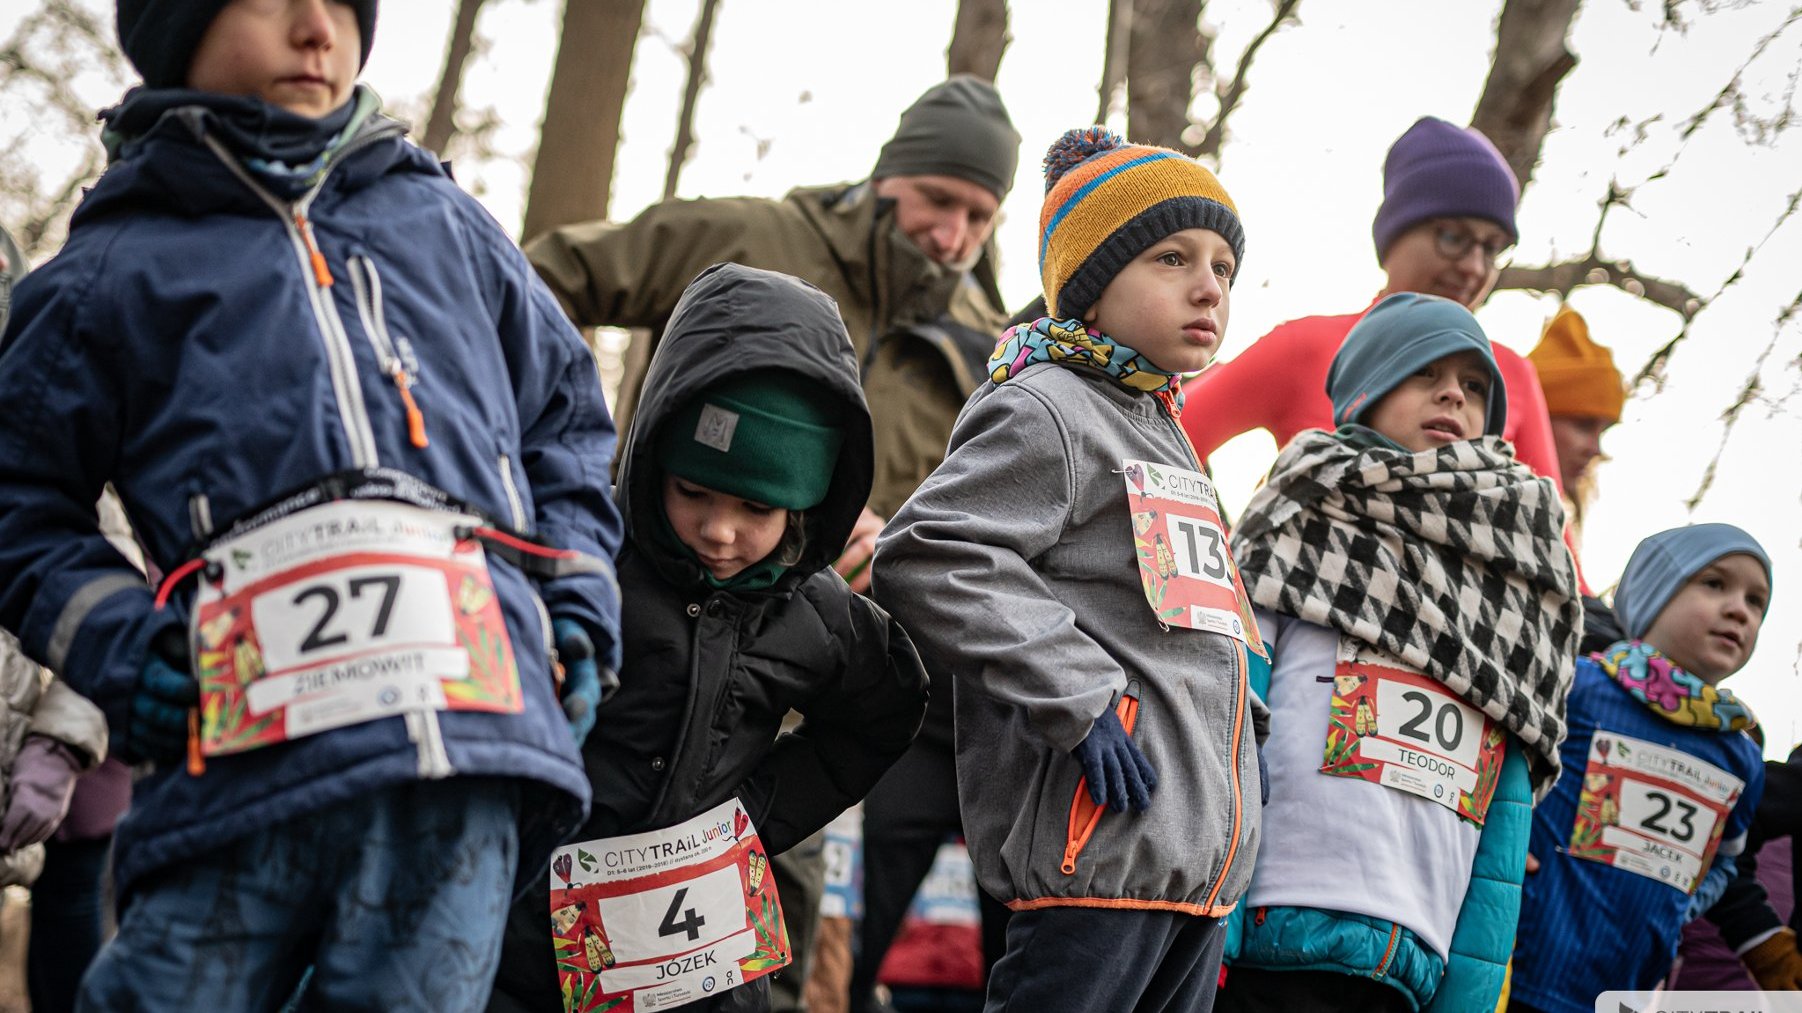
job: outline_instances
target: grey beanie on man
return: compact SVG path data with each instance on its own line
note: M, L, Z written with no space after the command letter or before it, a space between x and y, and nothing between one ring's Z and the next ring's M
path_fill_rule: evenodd
M150 88L177 88L185 86L190 65L201 41L217 16L231 0L116 0L118 34L123 52ZM367 61L371 50L379 0L343 0L354 10L360 33L361 50L359 68Z
M881 149L871 179L911 175L948 175L975 183L1003 200L1013 185L1021 140L994 85L971 74L958 74L926 91L902 115L894 136Z

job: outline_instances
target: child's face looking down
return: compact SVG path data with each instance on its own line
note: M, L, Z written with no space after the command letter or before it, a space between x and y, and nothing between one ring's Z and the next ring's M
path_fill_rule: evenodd
M1721 557L1693 575L1672 597L1646 630L1643 640L1656 647L1675 664L1713 685L1741 668L1753 652L1769 598L1769 586L1763 567L1754 556L1741 553Z
M189 66L187 81L189 88L221 94L257 97L299 115L320 119L346 102L356 81L362 42L353 8L333 0L233 0L222 9L204 35Z
M664 509L675 536L695 554L716 580L727 580L773 553L781 541L788 523L788 510L729 495L668 474L664 475Z
M1472 349L1442 357L1415 372L1382 397L1362 420L1364 424L1415 453L1482 436L1485 426L1487 401L1492 379L1482 356Z
M1210 230L1191 228L1166 236L1135 257L1108 284L1083 320L1106 336L1145 355L1161 370L1173 373L1195 372L1207 366L1220 346L1228 321L1230 306L1230 282L1237 268L1232 248L1224 237Z

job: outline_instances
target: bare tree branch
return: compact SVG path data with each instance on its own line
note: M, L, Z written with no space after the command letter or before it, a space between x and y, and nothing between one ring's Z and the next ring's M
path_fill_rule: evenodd
M666 200L675 196L681 171L687 160L694 141L694 120L700 91L705 80L710 38L719 0L703 0L688 49L688 71L676 135L669 158L661 197Z
M969 73L992 82L995 78L1003 55L1012 38L1009 32L1009 14L1006 0L960 0L947 57L948 74Z
M1686 321L1693 318L1703 304L1703 299L1681 283L1646 275L1633 268L1629 262L1607 260L1593 252L1583 258L1544 266L1510 266L1502 270L1495 289L1519 289L1538 292L1556 292L1565 297L1579 286L1603 284L1612 286L1670 309L1682 316Z
M1287 23L1300 23L1295 13L1301 0L1276 0L1271 21L1251 42L1238 62L1232 81L1222 89L1216 88L1219 107L1211 125L1192 153L1213 159L1217 163L1224 143L1228 118L1236 110L1248 87L1248 75L1254 59L1264 43Z
M447 43L446 55L422 141L424 148L442 155L455 132L455 116L458 108L460 88L466 64L474 46L474 30L478 15L486 0L459 0L453 25Z

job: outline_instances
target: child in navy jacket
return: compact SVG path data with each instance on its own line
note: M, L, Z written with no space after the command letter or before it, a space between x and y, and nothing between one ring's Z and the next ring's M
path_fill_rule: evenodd
M541 874L553 845L585 815L590 791L576 751L599 701L603 670L617 667L618 598L611 561L621 533L606 481L615 438L590 354L507 236L354 80L371 42L377 3L120 0L120 40L147 82L104 116L112 165L74 214L67 247L17 288L0 369L0 621L39 660L105 711L117 753L152 764L116 837L120 931L84 980L83 1009L274 1009L313 964L311 994L327 1008L478 1010L486 999L515 885ZM154 591L101 534L92 505L111 482L163 584Z
M1741 853L1764 785L1761 749L1746 732L1755 722L1750 710L1717 684L1749 661L1767 608L1772 584L1770 558L1750 534L1727 524L1702 524L1663 531L1639 543L1622 576L1613 607L1627 639L1579 660L1568 704L1569 735L1562 747L1564 773L1550 796L1534 811L1530 848L1540 867L1526 877L1511 986L1513 1008L1558 1013L1590 1011L1601 991L1653 988L1671 968L1683 923L1696 913L1693 897L1707 875L1731 873L1731 857Z

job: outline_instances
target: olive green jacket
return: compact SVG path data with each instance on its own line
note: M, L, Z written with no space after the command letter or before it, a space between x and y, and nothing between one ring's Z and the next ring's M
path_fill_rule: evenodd
M867 183L796 189L782 199L720 198L662 201L627 223L594 222L561 227L526 244L526 254L576 325L649 328L654 346L684 287L709 264L728 261L794 275L815 285L836 300L858 354L875 429L876 469L869 507L882 517L890 517L943 459L953 423L968 394L986 377L982 365L1006 321L994 280L992 247L969 273L948 270L932 262L894 226L893 202L877 198ZM627 428L650 356L627 368L614 414L623 432Z

